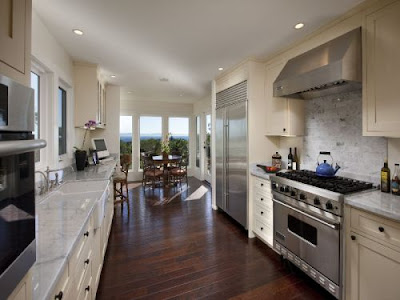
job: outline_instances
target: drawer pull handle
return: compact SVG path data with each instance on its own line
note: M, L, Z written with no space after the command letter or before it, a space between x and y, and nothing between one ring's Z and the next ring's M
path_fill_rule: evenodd
M381 226L378 228L380 232L384 232L384 227Z
M63 297L63 292L61 291L56 295L55 295L54 299L57 300L61 300Z
M84 236L88 237L89 235L89 231L86 231L84 234Z
M356 240L356 236L352 235L351 234L351 238L353 241Z
M263 182L262 184L261 182L261 186L264 186Z
M265 212L261 211L261 215L265 214L263 213Z
M90 290L90 286L88 285L85 289L85 291L89 292Z
M262 230L263 230L263 227L259 228Z
M88 259L87 258L84 262L85 266L87 264L89 264L90 260Z
M262 201L265 199L263 198L259 199Z

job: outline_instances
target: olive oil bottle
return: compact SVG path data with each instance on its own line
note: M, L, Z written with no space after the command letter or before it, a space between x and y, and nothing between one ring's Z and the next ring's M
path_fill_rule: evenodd
M381 191L386 193L390 193L390 170L388 167L388 161L389 160L385 159L383 168L381 170Z

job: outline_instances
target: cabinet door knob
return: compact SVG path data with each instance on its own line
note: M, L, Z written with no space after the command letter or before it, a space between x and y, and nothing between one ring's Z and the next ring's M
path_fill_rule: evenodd
M87 258L84 262L84 264L89 264L90 260L88 259Z
M262 230L263 230L263 227L259 228Z
M88 237L89 235L89 231L86 231L84 234L84 236Z
M263 182L262 184L261 182L261 186L264 186Z
M265 212L261 211L261 215L263 215L263 213Z
M353 241L356 240L356 236L352 235L351 234L351 238Z
M57 300L61 300L63 297L63 292L61 291L56 295L55 295L54 299Z
M90 286L88 285L85 289L85 291L89 292L90 290Z
M283 128L283 131L286 132L286 128Z
M380 232L384 232L384 227L381 226L378 228Z
M259 199L262 201L265 199L263 198Z

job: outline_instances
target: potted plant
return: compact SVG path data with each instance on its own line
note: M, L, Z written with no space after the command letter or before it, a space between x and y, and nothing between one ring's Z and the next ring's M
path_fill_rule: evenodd
M164 159L168 159L168 156L170 152L170 134L167 134L165 139L161 144L161 150L163 158Z
M86 141L87 132L90 130L95 130L96 126L96 121L90 120L83 126L83 129L85 129L85 131L81 148L75 147L75 153L76 167L78 171L84 170L84 169L86 165L87 157L87 153L85 149L84 151L85 139Z

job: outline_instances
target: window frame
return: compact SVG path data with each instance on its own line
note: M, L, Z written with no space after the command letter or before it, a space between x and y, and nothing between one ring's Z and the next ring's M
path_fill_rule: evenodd
M68 88L66 88L60 81L57 91L57 113L56 120L57 118L58 136L58 154L59 158L61 158L65 156L67 156L68 152L68 105ZM58 126L59 122L59 113L60 97L59 99L60 93L59 95L61 89L61 91L63 96L62 101L62 113L61 115L62 119L61 124L65 138L65 141L63 146L65 147L65 152L61 153L60 152L60 127Z
M152 117L161 118L161 135L160 142L164 141L163 140L163 138L167 133L164 132L164 123L165 117L164 115L160 115L154 114L155 115L144 114L140 114L138 117L138 127L137 125L138 135L138 172L142 172L143 170L140 165L141 155L140 148L141 150L141 128L140 121L142 117Z
M131 152L132 162L128 171L128 172L132 172L134 169L134 152L135 154L134 147L134 128L135 130L134 123L134 116L132 115L120 114L120 119L121 121L121 117L130 117L131 119ZM121 137L121 125L120 127L120 139ZM120 150L120 155L122 155L121 151L121 147ZM120 140L121 142L121 139Z

